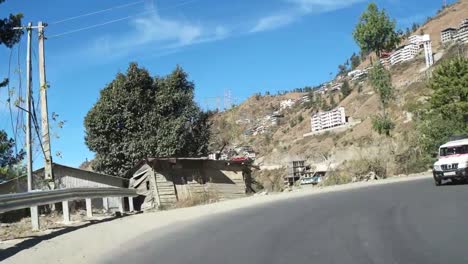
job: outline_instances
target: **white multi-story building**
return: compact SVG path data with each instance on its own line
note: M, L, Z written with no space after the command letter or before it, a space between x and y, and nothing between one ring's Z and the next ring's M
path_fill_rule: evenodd
M450 42L454 39L454 37L457 33L457 29L453 28L448 28L441 31L441 42L444 44Z
M464 43L468 43L468 19L466 19L462 21L462 22L459 26L456 36L456 40L461 42Z
M461 23L457 29L453 28L448 28L441 31L441 40L443 44L448 43L453 41L465 43L468 43L468 19L464 19Z
M413 59L418 53L420 49L419 45L411 43L411 44L406 45L400 47L391 54L389 58L390 64L393 65L406 61Z
M426 62L428 66L433 65L432 58L432 52L430 36L426 34L427 35L413 35L408 38L408 44L398 48L387 58L382 59L383 61L392 65L407 61L414 59L421 49L424 49L426 56Z
M346 121L345 110L342 106L327 112L321 112L314 114L311 118L311 122L312 132L320 131L326 129L335 127L340 126L346 124Z

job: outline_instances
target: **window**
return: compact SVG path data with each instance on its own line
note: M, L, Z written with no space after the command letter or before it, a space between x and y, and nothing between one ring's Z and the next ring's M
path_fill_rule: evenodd
M148 181L146 181L146 190L150 190L150 182Z
M445 156L461 154L468 154L468 145L463 145L461 146L457 146L441 148L440 151L440 156Z

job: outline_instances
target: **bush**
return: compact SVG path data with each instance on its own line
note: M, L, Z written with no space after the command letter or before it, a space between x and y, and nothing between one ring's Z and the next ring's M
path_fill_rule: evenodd
M286 176L286 169L282 168L281 169L267 170L254 171L252 174L254 182L256 182L259 184L256 186L260 186L262 187L266 190L273 192L279 192L283 191L284 187L284 181L283 177Z
M387 170L385 160L378 157L377 158L367 159L363 159L346 161L333 171L329 173L323 183L324 186L337 185L349 183L356 181L361 181L366 180L366 176L373 172L380 178L387 178Z

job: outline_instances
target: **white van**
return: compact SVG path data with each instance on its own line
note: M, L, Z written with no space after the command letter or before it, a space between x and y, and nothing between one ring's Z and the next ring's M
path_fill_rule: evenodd
M433 175L435 183L437 186L441 185L442 181L446 179L450 179L454 181L468 180L468 138L457 140L448 142L439 148L439 153L437 162L434 163L433 170Z

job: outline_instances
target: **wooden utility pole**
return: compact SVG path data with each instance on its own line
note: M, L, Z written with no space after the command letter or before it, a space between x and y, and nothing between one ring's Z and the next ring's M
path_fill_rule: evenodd
M38 41L39 45L38 54L39 67L40 89L41 120L42 136L42 140L44 155L45 162L44 171L44 176L47 181L52 185L51 188L54 189L53 182L52 159L50 143L50 134L48 114L47 91L48 86L46 81L45 66L45 53L44 42L45 38L44 33L44 28L48 25L42 22L38 22Z
M31 123L32 119L31 114L31 106L32 84L32 76L31 53L32 24L31 21L26 28L27 32L27 67L26 78L27 82L26 99L26 138L27 160L27 182L28 192L33 191L34 185L33 181L32 168L32 142ZM37 206L30 208L31 212L32 230L39 230L38 208Z

